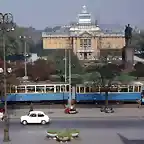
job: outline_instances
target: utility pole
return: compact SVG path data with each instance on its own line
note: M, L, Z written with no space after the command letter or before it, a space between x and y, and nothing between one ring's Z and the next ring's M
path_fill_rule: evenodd
M69 105L71 106L72 95L71 92L71 54L72 44L71 37L69 37Z
M18 37L24 41L24 67L25 71L24 78L26 81L28 79L27 70L27 39L30 39L31 37L24 36L20 36Z
M4 73L4 99L5 99L4 104L5 111L4 114L4 136L3 140L4 142L8 142L10 141L9 132L9 119L8 115L7 102L7 76L6 61L6 48L5 33L13 31L15 26L13 20L13 15L10 13L4 13L6 14L0 13L0 31L2 31L3 45L2 43L3 49L3 54L4 66L3 70L4 69L3 71L0 71ZM11 72L11 70L9 71L8 69L8 72Z
M25 78L27 78L27 43L25 39L24 44L24 51L25 63Z
M67 81L67 48L65 48L65 84Z

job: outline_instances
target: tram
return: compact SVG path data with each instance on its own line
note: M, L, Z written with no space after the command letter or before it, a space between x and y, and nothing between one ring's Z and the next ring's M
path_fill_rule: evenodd
M10 87L7 91L7 102L47 102L45 101L52 102L63 102L68 100L69 98L69 84L30 84L28 85L24 85L14 86ZM74 88L73 86L71 92L72 90L71 99L77 100L75 101L78 103L99 102L105 101L105 92L101 90L103 89L101 87L97 86L76 85ZM141 99L141 93L143 89L143 86L141 85L121 85L117 86L113 86L111 90L108 93L108 100L111 101L131 102L136 102L136 101ZM4 101L4 97L0 100ZM142 101L144 101L144 98L142 98Z

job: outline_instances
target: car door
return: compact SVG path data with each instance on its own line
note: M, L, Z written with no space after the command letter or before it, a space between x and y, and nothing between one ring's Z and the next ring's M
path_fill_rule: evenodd
M35 113L33 113L29 115L28 123L37 123L37 114Z
M39 123L43 122L41 121L44 120L44 114L40 113L38 113L38 123Z

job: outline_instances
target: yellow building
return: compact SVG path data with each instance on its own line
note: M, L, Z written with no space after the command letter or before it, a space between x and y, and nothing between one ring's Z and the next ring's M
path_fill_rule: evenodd
M121 50L124 46L125 45L124 34L116 33L108 33L103 31L97 24L92 22L91 14L87 12L87 8L84 5L80 14L78 14L78 22L70 25L69 27L65 27L61 28L61 30L50 33L44 32L42 33L43 45L43 49L67 49L72 48L73 52L78 56L79 60L94 60L98 59L101 54L102 51L105 50L117 50L115 51Z

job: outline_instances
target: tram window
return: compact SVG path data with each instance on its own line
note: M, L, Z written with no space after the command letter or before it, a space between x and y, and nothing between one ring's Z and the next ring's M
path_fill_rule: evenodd
M11 89L11 93L15 93L16 91L16 90L15 86L12 86Z
M54 86L46 86L46 92L54 92Z
M65 92L65 86L63 84L61 87L61 92Z
M99 92L100 91L99 87L92 87L92 92Z
M134 86L134 92L139 92L139 91L138 87L139 88L138 86Z
M76 87L76 92L79 93L79 86Z
M35 92L35 86L27 86L26 90L28 91L26 92L31 92L29 93Z
M128 88L126 87L121 87L120 90L120 92L128 92Z
M7 86L7 93L11 93L11 89L10 86Z
M43 86L36 86L36 92L43 93L45 92L45 87Z
M92 92L92 87L90 87L89 90L89 92Z
M111 87L110 90L110 92L118 92L118 88L116 87Z
M84 93L84 87L80 87L80 93Z
M86 92L90 92L90 88L88 87L86 87L85 90Z
M66 90L68 93L69 89L69 85L66 86Z
M133 92L133 86L129 86L129 92Z
M23 86L18 86L17 89L17 93L25 93L25 87Z
M56 86L56 92L60 92L60 86Z
M142 87L140 85L139 87L139 92L143 91L142 90Z

